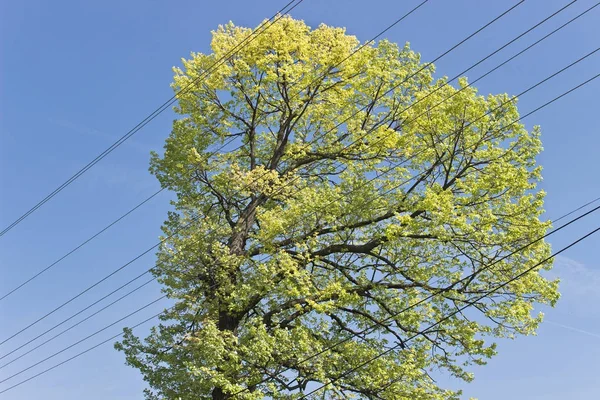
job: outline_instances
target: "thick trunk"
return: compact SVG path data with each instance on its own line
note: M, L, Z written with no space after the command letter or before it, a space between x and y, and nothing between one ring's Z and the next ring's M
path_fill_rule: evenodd
M225 394L222 390L221 388L214 388L212 392L212 399L215 400L224 400L226 399Z
M245 250L246 242L248 238L248 233L255 220L255 216L256 208L260 200L255 199L247 208L240 218L232 235L229 242L230 253L236 255L243 255ZM221 305L219 313L218 328L222 331L235 332L240 321L240 316L231 314L228 310L227 305ZM212 400L225 400L229 396L219 387L215 387L212 391ZM235 286L237 278L237 271L230 271L230 275L231 283Z
M224 331L234 332L239 324L239 317L231 314L225 311L220 311L219 314L218 326L219 330ZM224 400L228 398L221 388L215 387L212 392L212 400Z

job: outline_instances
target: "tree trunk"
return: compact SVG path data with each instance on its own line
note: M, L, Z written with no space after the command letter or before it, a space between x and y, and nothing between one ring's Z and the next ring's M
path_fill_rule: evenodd
M221 388L214 388L212 392L212 399L215 400L225 400L226 398L224 393Z
M256 198L247 208L240 218L237 224L236 229L230 239L229 243L230 253L236 255L242 255L245 250L246 241L248 237L248 231L254 222L256 209L258 202ZM228 331L234 333L240 321L240 316L230 314L225 305L219 312L218 327L220 331ZM215 387L212 391L212 400L225 400L227 396L220 387ZM230 274L231 283L235 284L237 271L231 271Z

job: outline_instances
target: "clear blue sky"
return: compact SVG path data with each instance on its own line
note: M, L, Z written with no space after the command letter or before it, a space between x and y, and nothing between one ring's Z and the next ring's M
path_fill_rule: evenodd
M231 20L240 25L255 26L287 1L118 1L97 1L2 1L0 8L1 71L0 96L0 227L5 227L170 96L171 68L192 51L207 52L212 28ZM556 309L546 310L547 321L536 336L499 343L499 355L486 367L476 369L476 382L464 385L466 398L494 399L590 399L600 394L600 307L599 239L594 237L560 258L552 274L563 278L562 298ZM173 115L169 110L0 240L0 293L6 292L158 189L157 181L147 172L150 149L160 149L169 132ZM0 303L0 341L155 243L168 208L169 194L161 195L48 273ZM542 125L545 150L539 160L544 168L543 189L547 191L547 218L555 217L600 194L597 163L600 140L598 128L600 79L526 120L526 126ZM144 384L137 372L125 366L122 355L106 345L4 395L1 399L141 399ZM386 35L391 41L410 43L428 62L517 1L433 0ZM600 7L476 85L483 94L503 92L515 94L600 45ZM320 22L345 27L364 42L420 1L328 1L306 0L291 14L316 27ZM438 75L453 76L568 2L529 0L501 21L437 63ZM0 380L158 297L160 288L151 285L115 308L109 310L0 372ZM0 346L0 356L152 265L153 251L113 278L14 340ZM519 103L522 114L600 71L600 53L522 98ZM467 74L472 80L595 2L580 0L559 16ZM117 326L0 386L0 390L120 331ZM550 240L555 249L600 223L599 214ZM131 319L130 325L159 311L161 303ZM440 377L440 383L454 387L457 382Z

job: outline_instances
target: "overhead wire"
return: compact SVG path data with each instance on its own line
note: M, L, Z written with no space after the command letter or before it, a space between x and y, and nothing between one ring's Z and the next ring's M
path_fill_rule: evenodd
M103 329L98 330L82 339L72 344L67 347L62 349L26 368L1 380L0 379L0 384L5 382L38 365L56 356L102 332L143 310L154 304L164 299L168 296L164 295L157 299L139 308L125 316L102 328ZM156 314L158 315L163 314L162 313Z
M20 355L9 362L1 365L0 368L1 369L11 364L26 355L55 339L98 314L145 287L152 282L156 280L156 277L149 280L138 286L91 314L57 334L26 352ZM119 288L86 307L55 325L15 348L7 353L3 353L0 359L1 360L7 357L31 343L59 327L92 307L108 297L120 289Z
M0 365L0 370L8 366L34 351L50 342L54 340L78 326L83 323L122 300L134 292L141 289L145 287L156 279L156 277L145 282L108 304L81 320L48 339L29 350L21 354L10 361ZM30 342L28 342L23 345L9 353L4 355L2 359L20 349Z
M176 231L162 239L157 243L147 249L143 252L94 283L85 289L45 314L10 336L0 341L0 345L4 344L16 337L22 333L56 312L91 290L100 284L116 274L162 244L177 233L179 231ZM144 275L152 269L149 269L124 285L120 286L122 288ZM179 228L180 230L191 226L194 221L195 223L197 219L193 219L184 226Z
M65 254L35 274L0 297L0 301L1 301L20 289L56 265L81 248L87 244L123 219L163 191L163 189L160 189L130 210L90 237Z

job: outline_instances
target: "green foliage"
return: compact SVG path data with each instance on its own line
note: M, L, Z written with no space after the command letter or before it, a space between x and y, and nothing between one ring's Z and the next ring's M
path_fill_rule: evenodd
M535 188L542 176L534 158L542 150L538 127L529 132L520 124L510 124L518 118L517 106L505 94L482 97L462 79L456 88L432 77L433 67L424 68L417 53L386 41L365 47L350 57L360 43L342 29L322 25L313 30L302 22L286 16L178 98L177 112L182 117L175 121L163 155L152 155L151 169L163 186L178 193L175 209L163 226L164 233L171 236L160 250L154 273L176 305L144 341L127 332L117 347L125 352L128 363L141 371L150 386L147 399L223 399L240 390L237 399L296 399L307 386L325 382L402 341L550 254L543 240L485 270L485 266L545 233L550 224L540 221L544 193ZM533 272L477 303L470 315L460 314L326 388L320 395L327 398L452 399L461 394L440 388L427 373L439 369L467 381L473 378L467 367L483 363L496 353L493 338L533 333L542 318L531 313L536 302L553 304L558 299L557 284ZM192 83L253 30L228 24L213 32L212 54L194 54L175 72L174 91ZM476 271L477 276L396 317L398 311ZM213 155L212 150L231 137L242 147ZM303 360L341 340L348 341L307 361Z

